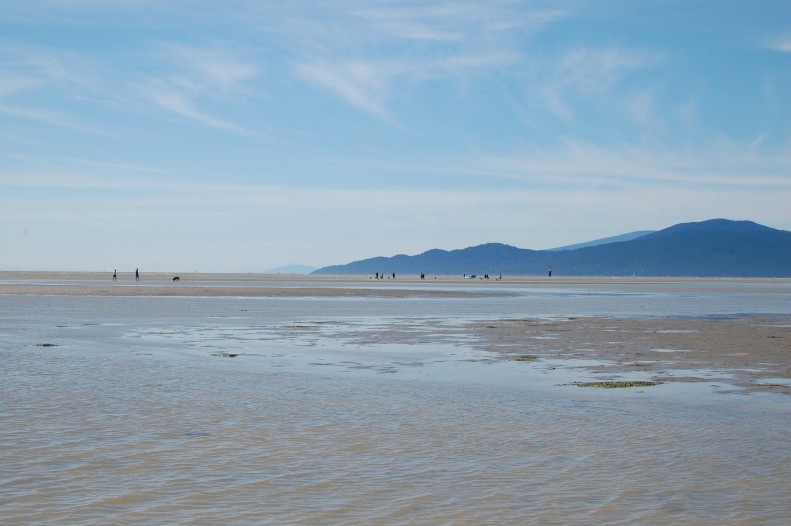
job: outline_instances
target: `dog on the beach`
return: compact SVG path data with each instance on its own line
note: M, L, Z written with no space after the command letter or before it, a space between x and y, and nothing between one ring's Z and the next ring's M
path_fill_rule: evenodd
M172 281L180 281L180 277L178 276L176 276L172 278Z

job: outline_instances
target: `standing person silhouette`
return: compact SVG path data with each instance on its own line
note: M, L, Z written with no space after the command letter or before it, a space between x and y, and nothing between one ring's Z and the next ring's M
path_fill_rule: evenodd
M138 281L140 280L139 275L139 269L136 269L135 272L135 277L136 281Z
M117 270L114 270L112 277L112 280L115 281L117 280Z

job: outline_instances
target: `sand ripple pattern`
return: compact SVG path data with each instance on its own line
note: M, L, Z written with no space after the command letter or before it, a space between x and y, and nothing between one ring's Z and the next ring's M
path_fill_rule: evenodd
M672 391L597 390L457 381L416 381L396 375L366 374L327 368L253 367L246 356L226 360L211 354L225 340L235 349L234 326L251 326L250 321L194 319L191 327L180 322L187 340L213 326L212 350L179 338L169 342L136 337L155 332L173 334L173 320L148 314L114 325L99 302L63 308L51 299L28 299L5 312L0 332L0 517L1 524L345 524L661 524L785 524L791 505L791 461L788 434L791 412L786 396L762 394L674 395ZM311 353L311 346L295 346L290 353ZM480 376L497 370L480 363ZM431 348L430 342L416 341L413 346ZM335 344L318 336L318 346ZM54 347L38 346L43 341L56 342Z

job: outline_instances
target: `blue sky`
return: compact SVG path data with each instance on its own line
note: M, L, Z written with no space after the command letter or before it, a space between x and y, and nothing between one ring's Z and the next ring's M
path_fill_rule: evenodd
M381 255L416 254L432 248L455 249L493 241L539 250L624 233L719 217L750 220L791 231L791 3L784 1L452 1L305 1L33 0L2 3L0 22L0 270L111 270L255 272L296 262L317 267Z

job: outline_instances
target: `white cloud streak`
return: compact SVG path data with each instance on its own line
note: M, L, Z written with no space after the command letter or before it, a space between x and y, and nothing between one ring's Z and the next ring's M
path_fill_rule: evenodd
M634 71L656 63L660 59L657 55L637 50L628 50L616 48L608 49L587 49L583 48L568 52L560 61L558 65L557 83L561 86L573 88L584 93L595 93L608 89L630 71Z
M576 116L574 99L581 97L586 101L596 100L599 104L613 96L622 81L636 73L661 63L665 59L659 54L636 49L608 48L578 48L567 52L553 63L545 63L534 75L537 88L532 88L541 99L552 114L566 121L574 121ZM652 115L651 102L653 96L650 91L653 87L643 88L641 93L626 95L627 101L623 103L623 95L617 98L625 111L638 123L647 124Z
M397 74L397 68L383 67L383 64L356 62L334 63L324 61L297 65L295 71L298 76L307 81L331 91L349 104L386 120L392 120L385 107L386 89L390 82L390 77Z
M768 40L766 47L772 50L785 53L791 53L791 33L787 33L785 34Z
M375 7L365 7L354 10L353 13L370 24L375 30L399 39L432 41L443 43L462 43L471 39L490 39L499 34L516 30L527 32L537 31L546 25L568 14L563 10L543 10L527 11L516 9L514 3L491 1L484 4L477 2L463 2Z
M9 45L5 53L10 70L0 81L0 111L6 114L90 133L99 133L95 126L83 124L78 118L70 115L72 105L62 103L67 99L87 103L99 102L107 109L118 111L139 111L152 103L158 108L179 116L222 131L263 140L261 134L231 121L199 109L201 101L220 107L242 105L256 93L254 82L260 77L261 67L252 61L237 58L234 53L222 48L198 47L177 43L158 43L155 52L140 53L140 59L146 58L143 67L133 71L118 70L117 65L87 58L75 51L18 45ZM11 102L11 97L50 92L61 99L61 109L54 110L43 107L25 107ZM159 76L152 74L164 65L168 74Z
M83 124L76 119L59 111L39 108L25 108L18 106L12 106L0 104L0 113L15 117L37 121L51 125L61 127L91 134L101 135L104 133L96 128Z
M266 135L200 108L205 105L219 110L237 110L245 105L248 99L256 94L254 83L260 76L261 68L252 61L239 59L233 52L220 48L203 48L174 43L161 43L153 54L160 61L168 66L168 74L148 78L145 83L138 87L138 93L161 109L178 116L218 130L254 139L260 142L268 142Z
M183 92L174 89L168 86L164 86L157 82L153 82L152 84L142 90L149 98L161 108L179 116L196 121L202 124L221 130L241 135L251 135L251 132L224 120L211 116L196 109Z
M513 191L553 188L559 196L574 188L596 188L659 187L684 191L699 188L774 190L791 191L788 168L791 164L791 151L768 154L758 146L727 143L685 154L656 147L633 147L616 150L577 140L566 140L562 146L549 149L533 149L516 155L471 155L461 158L432 161L432 165L406 162L397 170L416 173L430 173L435 162L441 165L446 173L500 182L495 187L502 189L485 194L504 200ZM99 189L132 189L155 192L170 191L185 192L180 175L157 167L97 162L83 159L45 158L37 160L39 169L20 172L8 170L0 172L0 186ZM277 186L233 182L213 183L191 181L189 188L216 196L227 193L235 199L254 195L253 202L268 202L266 194L285 192L306 193L301 187ZM435 191L447 196L467 196L468 192L433 188L430 179L426 185L406 192L417 202L424 202L420 195L431 195L430 199L436 198ZM399 195L397 190L365 191L357 194L350 188L331 188L323 186L315 191L326 196L336 191L341 195L357 195L368 202L371 196ZM140 172L132 181L124 174L131 170Z
M222 92L247 96L253 93L252 82L258 78L261 72L259 65L249 60L241 60L232 52L222 49L193 47L178 43L163 43L157 53L161 60L182 71L184 75L192 81L190 85L191 89L205 93L211 93L218 90Z
M393 97L393 93L404 86L415 86L432 79L453 78L459 80L490 71L496 68L516 63L520 57L516 53L498 52L487 54L467 54L447 56L436 59L429 58L413 59L370 59L335 61L324 60L298 64L294 67L296 75L306 81L328 90L351 105L392 123L396 121L388 106L388 101Z
M31 77L18 75L8 72L4 72L0 79L0 98L7 97L27 90L41 84L42 81Z
M427 81L439 79L460 84L475 76L491 74L500 68L514 66L524 59L519 48L520 42L545 26L567 15L562 10L523 12L509 2L491 2L484 5L477 2L458 2L435 5L405 5L385 4L381 6L352 8L342 16L346 31L311 26L313 30L301 32L305 37L295 47L304 50L304 56L293 67L299 78L329 91L353 106L391 123L396 121L389 103L397 91L405 86L413 88Z

